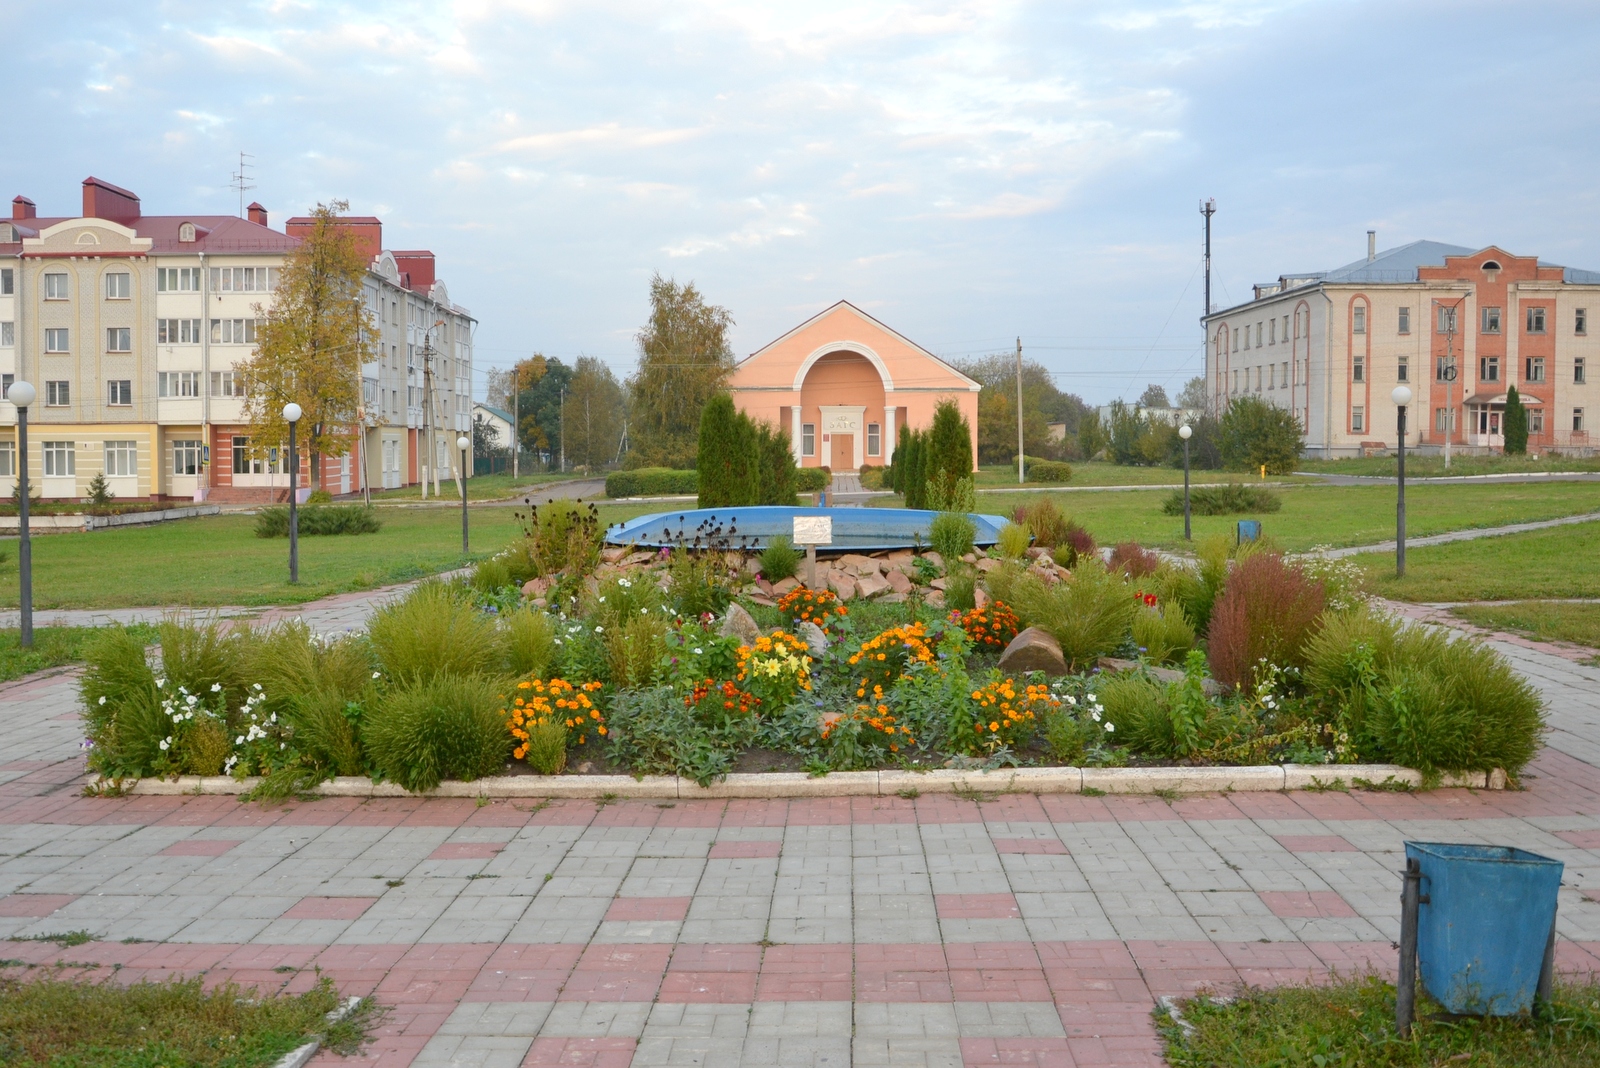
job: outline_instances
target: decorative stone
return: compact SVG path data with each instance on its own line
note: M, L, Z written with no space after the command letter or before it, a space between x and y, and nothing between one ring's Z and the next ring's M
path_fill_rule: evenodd
M641 550L632 553L628 555L621 561L624 566L634 566L648 563L657 558L658 553L653 551Z
M984 573L995 570L1002 566L1002 561L993 558L985 557L977 561L977 570Z
M910 550L902 549L890 552L887 557L888 563L892 566L898 566L902 565L911 566L916 554Z
M743 645L753 645L761 635L760 627L744 607L736 602L729 605L725 619L719 632L722 636L735 638Z
M533 598L542 597L548 590L551 584L550 579L546 577L542 577L529 580L522 585L522 596Z
M1048 550L1040 546L1030 546L1025 550L1025 554L1030 560L1035 560L1047 554Z
M780 598L803 584L796 578L791 576L772 584L772 592Z
M942 555L936 551L930 550L922 553L922 558L928 561L938 568L943 569L945 565Z
M975 606L978 610L984 608L990 603L991 599L986 590L981 586L974 587L974 596Z
M1143 664L1137 661L1106 657L1100 659L1099 664L1102 670L1107 672L1136 671L1141 669L1163 684L1182 682L1185 678L1184 672L1176 669ZM1208 696L1220 696L1223 692L1222 686L1213 679L1208 678L1203 680L1203 691Z
M811 657L820 658L826 653L829 643L825 632L815 623L808 621L801 621L794 627L794 633L807 643Z
M776 601L769 597L760 593L749 595L749 600L753 603L766 607L776 607Z
M937 608L942 608L945 604L945 596L943 590L932 590L925 595L924 601L928 605Z
M603 562L609 564L614 564L619 563L629 556L627 547L607 547L602 550L600 555Z
M930 582L930 587L935 590L942 591L947 588L947 579L943 577L939 577Z
M908 598L907 594L899 592L891 592L878 599L878 603L887 604L893 604L904 603Z
M915 586L905 572L897 568L892 568L887 572L886 580L895 593L908 595Z
M830 570L827 584L836 594L841 601L849 601L857 595L857 586L855 580L847 574Z
M1002 671L1019 674L1034 671L1042 671L1050 675L1058 676L1067 674L1067 665L1058 642L1048 632L1036 627L1029 627L1018 634L1010 643L1000 657L999 666Z
M838 564L861 576L874 575L879 573L879 561L859 554L847 554L839 559Z
M858 578L856 583L858 592L863 598L871 598L891 590L891 585L885 578L873 573Z

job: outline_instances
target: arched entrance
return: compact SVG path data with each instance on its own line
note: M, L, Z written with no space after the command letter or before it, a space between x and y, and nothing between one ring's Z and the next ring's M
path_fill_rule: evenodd
M864 464L883 465L892 449L894 409L884 407L887 393L882 372L864 353L842 349L823 353L801 369L799 388L800 402L792 417L797 425L791 432L799 447L800 461L804 466L826 466L836 472L855 472Z

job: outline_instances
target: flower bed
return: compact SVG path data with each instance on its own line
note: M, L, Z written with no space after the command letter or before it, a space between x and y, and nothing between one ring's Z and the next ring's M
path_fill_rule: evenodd
M652 792L651 796L716 796L954 789L1120 790L1267 789L1363 781L1420 784L1513 780L1537 749L1542 709L1536 692L1485 645L1390 621L1370 608L1347 567L1208 543L1193 567L1162 562L1135 546L1119 546L1108 566L1097 552L1080 554L1070 572L1037 546L1016 559L944 560L931 553L849 564L862 581L894 568L896 597L792 586L767 597L756 559L720 546L602 555L585 514L547 507L518 546L461 582L429 582L374 615L367 634L321 638L297 623L257 630L171 622L162 626L159 674L138 637L112 629L90 650L84 682L90 768L109 780L168 780L270 795L310 790L560 794ZM801 771L762 778L736 774L747 755L767 753ZM1110 656L1133 662L1132 670L1101 670Z

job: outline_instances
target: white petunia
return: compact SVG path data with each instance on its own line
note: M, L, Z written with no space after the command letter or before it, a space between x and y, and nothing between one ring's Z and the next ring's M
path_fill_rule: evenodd
M220 683L213 683L212 687L210 688L210 692L215 693L220 692L222 688Z
M159 748L163 751L168 750L169 746L169 740L164 738L159 744Z
M603 626L598 625L594 627L594 633L598 634L603 632Z
M154 681L158 688L161 688L165 686L166 682L165 678L159 678Z
M98 704L103 706L107 700L106 696L102 695L98 700Z
M702 648L696 647L693 652L698 655L702 654L703 652Z
M372 674L372 679L377 679L381 677L381 672L374 671Z
M1104 730L1107 732L1114 732L1115 728L1114 724L1110 722L1106 722L1104 725Z

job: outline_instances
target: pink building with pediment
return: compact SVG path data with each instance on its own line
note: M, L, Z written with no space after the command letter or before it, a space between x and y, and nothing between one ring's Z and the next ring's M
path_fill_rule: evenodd
M789 430L798 464L808 467L827 467L836 472L856 472L865 464L881 466L891 461L900 426L924 429L931 425L936 404L945 399L954 400L968 422L976 458L977 401L980 385L920 346L848 302L840 301L747 357L737 365L729 384L736 405L751 417Z

